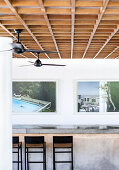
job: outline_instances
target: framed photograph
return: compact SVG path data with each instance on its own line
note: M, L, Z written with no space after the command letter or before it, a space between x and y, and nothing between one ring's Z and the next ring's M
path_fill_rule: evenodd
M92 115L93 113L100 114L118 114L119 110L119 81L112 81L108 80L104 81L103 80L101 81L77 81L76 85L76 89L77 89L75 94L76 98L76 104L75 102L76 108L76 113L84 114L88 112L89 114L89 111Z
M100 88L99 90L100 83L97 81L78 81L77 84L77 112L99 112L100 108L99 100L101 99L99 99L100 93Z
M15 113L41 113L39 112L45 113L56 112L56 81L13 81L12 84L12 111Z
M101 98L103 104L102 105L102 110L105 112L119 112L119 81L104 81L106 82L102 82L100 87L101 89L101 95L102 93Z

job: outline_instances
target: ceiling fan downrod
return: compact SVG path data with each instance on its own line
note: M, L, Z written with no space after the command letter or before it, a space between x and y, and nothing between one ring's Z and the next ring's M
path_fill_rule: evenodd
M17 35L17 43L20 43L20 35L19 37L20 33L24 30L22 29L16 29L14 30Z

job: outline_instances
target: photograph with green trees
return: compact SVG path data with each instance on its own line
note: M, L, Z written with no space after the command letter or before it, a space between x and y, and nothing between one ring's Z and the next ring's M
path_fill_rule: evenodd
M77 108L78 112L98 112L102 113L107 112L119 112L119 81L100 81L96 82L92 81L91 82L87 81L83 82L84 81L79 81L77 84Z
M107 112L119 112L119 81L107 81L105 84L105 88L104 88L106 93L107 93L106 108Z
M17 112L21 113L28 112L26 113L35 112L56 112L56 82L54 81L38 81L40 82L32 81L13 81L12 86L12 111L17 113Z

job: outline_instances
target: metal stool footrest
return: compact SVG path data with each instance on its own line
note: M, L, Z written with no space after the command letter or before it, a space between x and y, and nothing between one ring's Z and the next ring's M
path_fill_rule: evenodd
M56 170L56 165L54 164L58 164L59 162L59 164L64 163L71 164L71 170L73 170L73 136L54 136L53 139L53 170ZM66 160L58 161L54 160L56 159L56 153L57 155L59 154L63 154L65 153L69 153L71 156L71 160L67 161ZM69 150L66 150L67 148ZM60 149L62 150L57 150ZM64 148L65 150L63 150Z

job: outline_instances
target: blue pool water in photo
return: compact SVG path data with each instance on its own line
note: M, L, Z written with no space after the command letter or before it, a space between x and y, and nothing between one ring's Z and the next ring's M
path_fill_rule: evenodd
M37 112L42 106L35 104L27 102L22 100L16 99L13 98L12 101L12 111L15 112L24 112L22 113L27 112Z

